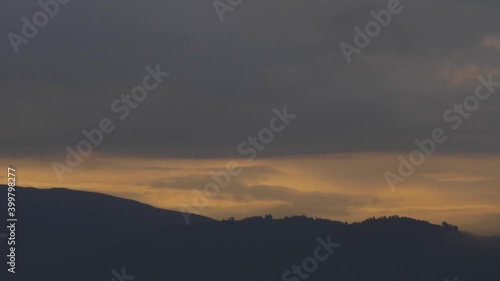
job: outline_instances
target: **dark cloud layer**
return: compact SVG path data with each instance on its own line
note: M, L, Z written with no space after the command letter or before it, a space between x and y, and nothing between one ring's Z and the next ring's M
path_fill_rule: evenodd
M428 137L433 128L444 125L442 115L445 110L475 91L476 75L499 71L500 49L483 41L498 36L500 6L494 1L401 1L406 10L393 18L392 22L351 64L347 64L338 46L343 41L353 44L354 26L364 26L371 18L370 11L386 7L386 1L343 1L313 0L246 1L220 21L210 1L164 1L156 0L134 1L72 1L61 8L59 12L28 44L20 46L19 54L15 54L6 36L9 32L21 33L23 15L29 18L40 9L36 1L15 1L7 3L0 19L0 33L5 35L0 43L0 79L2 132L0 136L0 154L12 156L62 153L66 145L74 145L83 138L80 130L95 128L102 117L110 117L117 121L117 128L98 149L100 153L137 154L155 156L198 157L218 157L235 156L238 144L268 124L274 107L288 106L289 111L300 116L260 155L279 155L368 151L394 151L413 150L413 139ZM500 129L495 121L500 119L500 89L497 95L486 101L440 151L452 153L477 152L499 152ZM145 66L158 64L172 75L121 123L110 111L111 102L141 82Z
M270 207L267 205L262 207L262 211L266 211L279 216L304 213L305 212L310 215L323 216L336 216L340 217L354 215L362 208L369 207L393 206L395 202L389 199L381 199L371 195L358 195L329 192L321 192L301 191L284 186L277 186L257 184L255 185L249 183L248 180L255 180L251 173L249 174L244 173L242 177L232 178L230 184L223 188L219 194L211 200L235 202L239 204L245 203L266 202L275 202L274 206ZM158 188L176 189L185 190L197 190L202 191L204 186L210 182L210 178L202 175L196 176L191 175L184 177L178 177L167 179L158 179L151 183L149 187ZM254 171L266 170L265 167L253 167ZM258 209L253 211L258 213Z

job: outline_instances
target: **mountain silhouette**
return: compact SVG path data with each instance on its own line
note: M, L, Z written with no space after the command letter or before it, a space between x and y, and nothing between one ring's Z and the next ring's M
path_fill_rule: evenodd
M302 216L274 219L270 216L249 218L237 221L233 219L218 221L195 215L191 216L192 224L185 225L181 213L157 209L137 202L100 194L62 189L48 189L18 188L19 227L17 231L19 244L17 272L13 280L72 281L88 280L141 281L221 280L258 281L284 280L289 281L312 280L433 281L453 280L456 276L459 281L475 280L500 281L500 238L477 236L460 232L457 228L446 223L436 225L423 221L395 216L369 219L362 222L349 224L344 222L309 218ZM0 197L2 209L6 201L3 191ZM0 248L3 254L5 244L1 243Z
M17 262L19 272L27 270L36 271L46 266L43 261L49 261L53 264L57 265L73 256L78 256L95 251L103 247L115 244L152 231L166 225L185 223L180 213L156 208L134 201L97 193L77 191L59 188L49 189L41 189L16 187L16 209L18 221L16 227L16 233L18 257ZM6 220L7 204L6 186L0 186L0 204L2 226ZM6 264L5 255L7 244L0 243L0 261L2 265ZM215 221L211 219L196 215L189 217L193 223ZM0 233L5 232L3 226Z

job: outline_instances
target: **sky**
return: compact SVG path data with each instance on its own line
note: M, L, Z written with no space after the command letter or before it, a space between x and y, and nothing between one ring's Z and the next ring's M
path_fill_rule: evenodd
M238 163L242 171L202 209L195 209L201 214L217 218L271 214L278 216L299 214L348 221L362 220L368 217L399 214L440 223L444 220L476 234L500 234L500 196L498 172L500 156L500 87L492 87L490 96L479 101L472 111L458 114L456 105L474 101L475 92L488 93L484 80L500 81L500 34L498 30L500 4L496 1L431 1L417 0L399 2L400 9L370 42L347 59L340 46L343 42L355 47L356 26L362 29L374 19L372 13L387 10L391 1L264 0L246 1L162 1L158 0L60 1L45 24L33 34L23 35L23 17L32 22L34 16L43 9L37 1L8 1L0 21L0 33L5 35L0 42L0 164L16 166L20 185L44 188L61 187L99 192L136 200L159 207L178 210L181 205L190 206L211 179L210 173L227 170L227 163ZM103 120L109 120L112 128L74 168L66 162L67 146L76 150L79 143L88 139L82 132L102 127ZM402 159L420 147L415 144L434 137L441 140L408 177L398 171ZM275 130L270 141L255 151L255 158L249 159L250 137L271 126L272 120L283 126L283 130ZM148 74L150 83L158 84L132 106L121 99L143 84ZM294 117L284 121L276 114L285 110ZM398 184L388 184L387 172L391 173ZM13 33L22 38L22 43L12 44ZM54 172L54 162L64 174ZM436 137L435 130L442 130L441 137ZM231 7L222 13L219 7Z

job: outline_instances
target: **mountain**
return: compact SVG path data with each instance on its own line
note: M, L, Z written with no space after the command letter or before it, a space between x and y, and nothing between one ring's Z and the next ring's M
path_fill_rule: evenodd
M184 224L183 216L178 212L160 209L134 201L97 193L77 191L59 188L49 189L41 189L16 187L16 209L18 221L16 225L16 234L18 257L17 263L20 271L28 270L35 271L46 266L43 261L49 261L53 265L57 265L70 258L90 253L107 246L116 244L153 231L167 225ZM0 233L5 233L3 225L6 220L7 202L6 186L0 186L0 222L1 228ZM197 215L191 215L190 220L194 223L210 222L215 220ZM0 243L0 262L3 266L6 262L5 251L7 243Z
M182 218L163 221L162 213L167 218L181 214L157 209L135 202L97 194L56 189L50 190L22 189L19 193L20 213L19 243L24 246L19 251L19 266L16 280L79 281L88 280L125 281L210 280L269 281L273 280L296 281L306 280L381 281L434 281L452 280L456 277L461 281L473 280L500 281L500 237L481 237L463 233L449 224L437 225L409 218L392 217L366 220L362 222L349 224L344 222L298 217L274 219L270 216L249 218L240 221L230 220L220 222L198 216L199 222L188 225L179 222ZM36 266L25 262L36 252ZM30 239L34 239L40 244L32 250ZM147 230L141 228L141 224L150 226ZM44 252L47 258L40 257L40 251ZM49 257L55 257L58 262L54 263ZM112 239L115 234L120 239Z

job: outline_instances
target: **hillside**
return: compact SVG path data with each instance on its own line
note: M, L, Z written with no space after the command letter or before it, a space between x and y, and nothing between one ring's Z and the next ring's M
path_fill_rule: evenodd
M50 261L51 264L56 265L68 259L128 240L140 235L151 232L163 226L184 223L182 215L178 212L155 208L148 205L133 201L102 194L57 188L53 189L42 189L18 187L16 193L16 208L18 220L16 231L18 243L18 264L26 269L33 270L46 266L42 261ZM0 186L0 210L2 226L6 219L7 204L6 193L6 186ZM189 218L195 223L200 222L208 222L214 220L201 216L193 215ZM1 249L0 263L5 264L5 244L0 244Z
M57 189L41 190L28 188L19 190L20 226L18 230L20 243L18 273L15 280L79 281L88 280L119 280L112 273L126 273L127 278L119 281L142 280L153 281L176 280L257 280L262 281L281 280L288 281L315 280L434 281L452 280L457 275L460 281L472 280L498 281L500 256L500 237L482 237L465 234L448 225L441 226L409 218L396 217L373 219L351 224L342 222L302 217L278 219L255 217L239 221L227 220L220 222L206 218L193 216L199 223L184 225L180 213L157 209L135 202L98 194Z

